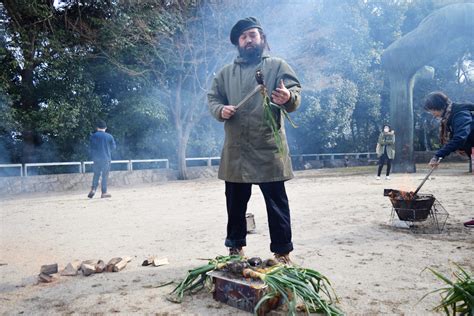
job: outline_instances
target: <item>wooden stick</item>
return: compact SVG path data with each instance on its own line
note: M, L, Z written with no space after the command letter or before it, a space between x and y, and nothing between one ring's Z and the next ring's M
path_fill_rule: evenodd
M236 110L248 102L252 97L263 89L263 85L259 84L254 89L254 90L247 95L235 106L235 110Z

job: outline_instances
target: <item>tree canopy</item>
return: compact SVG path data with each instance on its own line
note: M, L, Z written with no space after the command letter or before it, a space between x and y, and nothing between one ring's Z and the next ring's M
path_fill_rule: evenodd
M235 57L238 51L229 42L230 27L239 19L248 16L255 16L261 20L271 48L270 54L285 58L298 74L303 85L303 98L300 110L292 114L299 128L288 128L291 153L311 153L373 151L382 124L388 122L388 80L380 65L380 57L386 47L415 28L424 17L442 6L461 1L387 0L294 1L282 0L167 0L116 1L112 0L3 0L0 4L0 114L0 162L22 162L84 160L88 158L88 138L99 118L106 121L118 144L114 159L168 158L182 170L185 156L206 156L219 154L223 136L222 126L207 114L206 92L216 71ZM424 95L433 90L443 90L455 100L474 100L472 51L466 49L461 53L448 52L430 65L435 68L435 80L421 81L415 89L415 150L433 149L437 145L436 123L423 113L419 106Z

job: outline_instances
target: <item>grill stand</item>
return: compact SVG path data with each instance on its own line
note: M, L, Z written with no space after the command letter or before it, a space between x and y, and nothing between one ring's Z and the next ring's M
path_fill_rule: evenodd
M427 219L416 219L416 215L415 213L419 210L411 209L404 209L392 207L390 218L390 224L395 228L395 221L399 220L406 223L410 231L414 233L442 233L445 227L449 214L443 206L436 198L430 210ZM406 213L412 212L413 215L410 220L403 220L397 219L398 215L397 211L401 211Z

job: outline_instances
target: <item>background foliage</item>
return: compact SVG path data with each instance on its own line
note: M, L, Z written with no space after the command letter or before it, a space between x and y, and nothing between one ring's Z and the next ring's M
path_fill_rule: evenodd
M309 153L373 151L382 124L388 122L388 81L380 66L380 56L385 48L418 25L421 20L436 9L459 1L425 0L341 0L337 1L241 0L146 0L134 1L96 0L3 0L0 4L0 163L82 160L88 159L88 138L98 118L106 120L119 145L114 159L169 158L181 168L185 156L219 155L223 137L223 127L207 114L206 91L215 72L235 57L236 51L229 42L229 30L237 19L251 15L260 18L269 39L271 54L285 58L300 76L303 86L303 101L300 109L292 115L299 128L288 127L289 141L292 153ZM422 81L415 87L414 102L416 109L415 150L427 150L437 146L437 124L420 109L423 96L433 90L444 90L455 100L474 100L474 93L472 52L466 51L461 57L450 52L431 64L436 70L435 80Z

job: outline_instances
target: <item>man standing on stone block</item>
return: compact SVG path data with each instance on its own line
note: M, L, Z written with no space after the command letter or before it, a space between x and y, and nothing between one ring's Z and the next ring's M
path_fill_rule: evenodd
M116 147L115 141L112 135L106 132L107 127L105 121L99 120L96 125L96 132L90 136L90 152L93 162L93 172L94 172L91 190L88 195L88 198L93 198L97 189L100 177L102 176L101 183L101 198L110 198L111 194L107 193L107 183L111 160L111 151L115 149Z
M284 126L284 113L296 110L300 103L300 93L301 87L295 73L283 59L268 56L264 51L268 46L267 40L259 21L251 16L237 22L232 29L230 35L231 42L237 49L239 55L232 64L225 66L216 76L208 94L209 108L213 116L220 122L224 122L225 140L221 158L218 177L225 181L225 191L228 217L227 232L225 243L231 255L243 255L242 247L246 246L247 229L245 216L248 202L251 196L251 188L254 183L259 186L265 199L271 240L270 249L274 253L277 260L286 264L291 264L289 253L293 250L289 203L285 189L285 181L291 179L293 175ZM248 104L237 109L236 105L257 86L255 76L257 71L262 74L267 88L271 93L271 109L278 138L281 142L276 142L272 127L265 123L265 113L263 105L263 98L260 93L250 98Z

